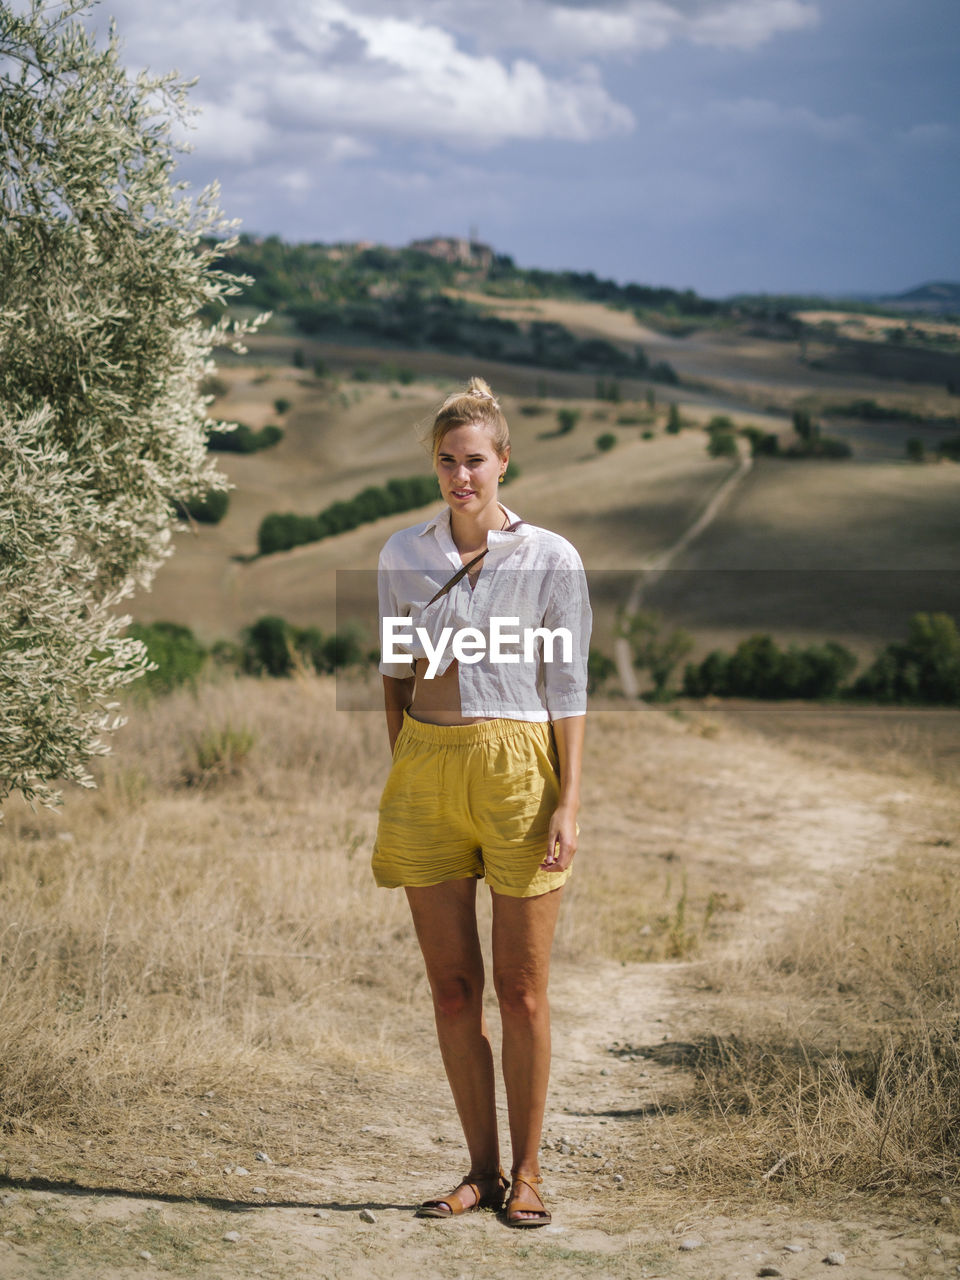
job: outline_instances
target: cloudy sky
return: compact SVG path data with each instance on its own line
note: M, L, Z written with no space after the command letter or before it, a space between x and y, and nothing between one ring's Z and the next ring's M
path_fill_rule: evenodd
M394 245L434 233L477 234L522 265L595 270L618 279L687 287L715 297L738 291L898 291L932 279L960 279L960 0L350 0L101 0L94 21L115 16L129 65L199 78L191 99L201 109L183 174L197 185L219 178L225 207L249 232L320 241L367 239Z

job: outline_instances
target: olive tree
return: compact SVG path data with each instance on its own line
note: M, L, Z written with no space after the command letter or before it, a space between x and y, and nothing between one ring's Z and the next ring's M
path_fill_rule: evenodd
M172 130L187 111L187 84L175 75L131 77L123 67L115 29L99 46L78 17L86 6L78 0L49 7L37 0L18 8L0 0L0 800L16 788L30 801L59 802L58 780L92 785L88 762L108 750L102 738L121 723L115 693L148 667L144 646L122 634L129 621L116 607L138 587L147 587L171 547L178 503L227 486L206 453L209 420L200 382L213 371L211 351L222 342L237 343L245 329L212 314L247 281L214 267L229 242L215 240L227 230L214 185L191 200L174 177L178 147Z

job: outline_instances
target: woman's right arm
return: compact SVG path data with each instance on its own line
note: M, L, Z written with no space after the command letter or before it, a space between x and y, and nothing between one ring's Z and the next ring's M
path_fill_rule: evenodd
M412 671L409 676L386 675L387 664L381 661L380 668L383 682L384 702L389 742L392 755L403 720L404 710L412 704L415 687L415 677L411 666L405 668ZM397 598L395 577L391 569L390 541L381 550L378 565L378 585L379 615L381 622L385 616L395 617L404 613ZM392 670L403 669L406 664L395 664Z
M412 704L415 685L415 677L397 678L384 675L383 678L385 711L391 754L394 750L397 737L402 726L404 710Z

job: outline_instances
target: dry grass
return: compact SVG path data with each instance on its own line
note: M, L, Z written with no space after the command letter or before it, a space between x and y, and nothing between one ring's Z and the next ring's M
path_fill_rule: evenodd
M303 676L291 682L225 678L136 707L100 768L98 790L72 794L61 814L9 803L0 839L0 1131L10 1167L129 1185L163 1185L172 1173L188 1188L212 1189L199 1157L229 1140L249 1150L268 1129L271 1149L304 1154L304 1109L342 1087L358 1097L377 1075L416 1070L429 1029L429 1001L402 894L375 890L368 868L379 794L389 763L382 713L335 711L332 680ZM664 872L654 859L638 881L632 850L611 845L598 883L572 888L557 947L559 957L681 954L696 946L693 928L676 910L699 911L679 865ZM153 1169L142 1152L173 1144L181 1157Z
M372 1109L409 1104L426 1072L432 1083L425 1115L449 1111L436 1061L428 995L402 895L374 889L367 862L388 755L381 714L335 711L333 681L305 676L292 681L222 680L139 707L102 766L98 791L71 795L62 815L10 804L0 839L0 1159L9 1173L157 1191L237 1197L237 1184L222 1172L263 1147L277 1161L252 1177L282 1196L297 1195L282 1167L323 1170L340 1159L375 1159L382 1139L364 1132ZM791 864L796 805L811 803L826 779L846 776L837 758L824 768L739 729L642 710L597 710L591 716L584 784L582 872L571 879L556 946L558 972L586 972L603 962L711 956L690 1038L728 1028L695 1056L693 1092L678 1090L679 1107L619 1146L625 1169L656 1191L655 1166L668 1157L683 1180L722 1195L801 1194L853 1187L898 1188L958 1177L954 1132L960 1113L955 1011L960 993L960 898L948 843L918 843L825 904L819 901L766 948L717 965L716 947L735 932L761 881L786 894L809 874ZM939 831L957 810L940 800Z
M7 1132L62 1137L148 1129L173 1102L213 1092L220 1102L250 1098L267 1081L287 1087L318 1067L382 1060L383 1046L350 1014L351 992L373 986L384 1001L405 1004L420 970L397 896L369 892L367 859L385 750L371 716L336 716L331 685L320 680L267 686L244 680L177 694L136 715L103 768L98 792L72 796L63 816L9 806L0 881L0 1086Z
M765 1188L778 1196L832 1196L852 1191L939 1193L960 1183L960 1153L956 1140L960 1113L960 891L949 840L907 850L892 866L873 868L766 949L713 969L708 982L725 997L727 1023L735 1032L691 1046L686 1060L694 1069L695 1085L669 1131L686 1176L719 1190Z

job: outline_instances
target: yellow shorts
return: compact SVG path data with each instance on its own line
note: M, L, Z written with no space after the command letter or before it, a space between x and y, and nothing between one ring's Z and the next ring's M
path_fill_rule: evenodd
M547 872L539 868L547 852L549 821L559 799L559 765L550 723L500 719L459 726L441 726L419 722L406 714L395 745L393 764L382 796L372 867L377 884L383 887L426 886L460 878L485 878L494 892L514 897L534 897L560 887L571 871Z

